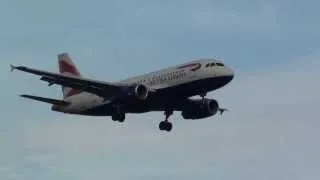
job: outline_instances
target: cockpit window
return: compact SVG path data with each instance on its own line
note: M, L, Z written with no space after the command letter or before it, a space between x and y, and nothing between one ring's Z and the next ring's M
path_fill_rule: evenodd
M213 67L219 64L221 65L219 66L223 66L223 64L219 63L208 63L208 65L207 63L205 67L207 68L208 67Z
M216 63L217 66L224 66L224 64L222 63Z

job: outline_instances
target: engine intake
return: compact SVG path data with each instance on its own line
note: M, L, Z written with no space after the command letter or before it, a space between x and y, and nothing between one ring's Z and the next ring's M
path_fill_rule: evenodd
M139 84L135 86L134 93L136 97L142 100L148 99L147 98L149 94L149 88L146 86L142 84Z
M209 117L214 115L218 112L219 106L217 101L212 99L205 99L204 102L201 100L192 100L190 104L183 110L181 114L184 119L192 119L192 120L196 119L200 119Z
M138 99L141 100L146 100L148 98L149 94L149 88L145 85L141 84L137 84L135 85L123 87L121 92L119 93L118 98L122 100L126 100L132 98Z

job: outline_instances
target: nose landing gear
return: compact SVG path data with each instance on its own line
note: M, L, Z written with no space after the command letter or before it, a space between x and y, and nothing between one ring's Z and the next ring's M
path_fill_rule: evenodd
M160 122L159 127L160 130L163 131L165 130L166 131L170 132L172 129L172 124L173 123L169 122L169 117L173 114L173 110L167 110L164 112L165 116L165 120Z

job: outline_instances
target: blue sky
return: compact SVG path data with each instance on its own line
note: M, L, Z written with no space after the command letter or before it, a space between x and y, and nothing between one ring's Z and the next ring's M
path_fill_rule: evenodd
M41 179L111 179L115 180L134 179L233 179L275 179L308 180L319 179L320 146L318 142L320 124L317 111L320 104L319 92L320 86L318 82L320 61L320 35L318 1L232 1L187 0L183 1L109 1L60 0L52 1L31 0L27 1L10 0L1 0L0 5L0 19L1 23L0 44L1 64L0 79L2 85L0 125L0 179ZM231 109L227 114L200 121L184 121L178 113L173 116L174 128L172 133L158 132L157 125L163 118L161 113L150 113L142 115L130 115L124 124L113 123L109 117L98 118L71 116L51 112L47 105L17 98L17 94L28 93L57 98L61 97L60 87L48 87L36 77L21 73L9 73L9 63L25 65L57 72L56 55L61 52L69 52L83 75L102 80L113 81L202 57L214 57L222 59L236 71L236 77L230 85L216 92L210 93L210 97L217 98L222 105Z

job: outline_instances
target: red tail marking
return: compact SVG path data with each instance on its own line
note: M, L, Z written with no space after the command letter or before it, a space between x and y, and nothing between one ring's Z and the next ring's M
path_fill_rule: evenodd
M61 60L59 65L60 73L64 73L67 72L77 76L80 76L80 74L76 68L75 69L74 65L70 64L67 62L63 60Z
M71 89L66 95L66 97L68 97L72 96L76 94L79 94L81 92L79 90L75 89Z
M188 64L178 67L178 69L181 69L190 68L191 71L195 71L201 68L201 64L199 63L191 63L193 64Z

